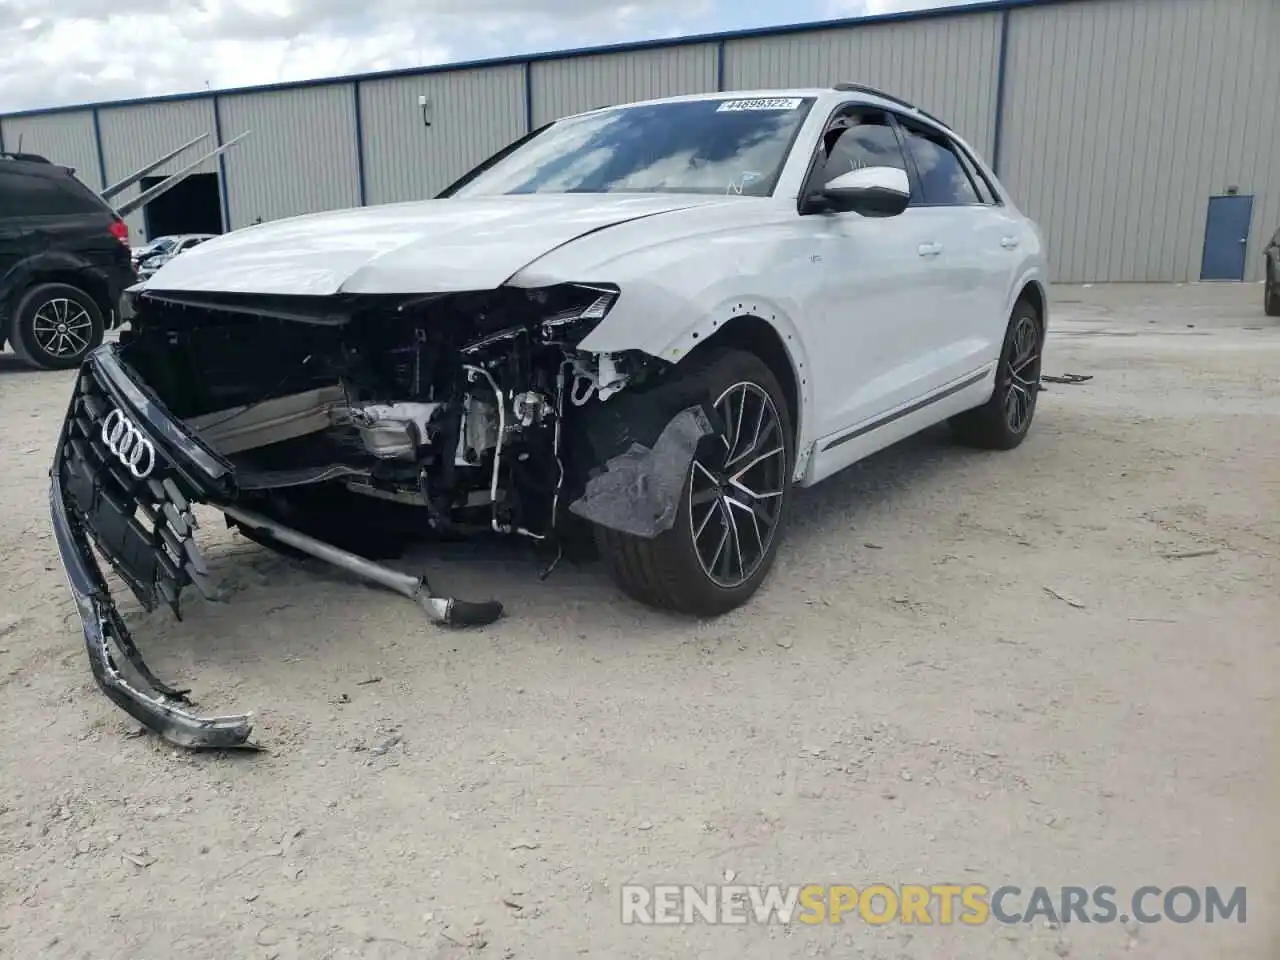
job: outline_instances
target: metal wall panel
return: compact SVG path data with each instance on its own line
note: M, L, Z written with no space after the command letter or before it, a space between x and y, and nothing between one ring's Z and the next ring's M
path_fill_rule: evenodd
M237 229L253 223L324 210L359 206L358 159L353 86L345 84L224 97L219 99L222 138L225 143L248 129L253 133L224 155L231 229Z
M989 160L995 127L996 94L1001 22L998 12L908 22L877 24L807 33L727 41L725 48L725 84L728 89L829 86L842 80L873 85L915 103L948 123Z
M564 116L604 106L666 96L713 91L717 81L717 51L715 43L566 58L562 60L538 61L531 64L534 126Z
M98 118L108 183L114 183L201 134L208 133L208 138L152 172L149 176L166 176L177 171L216 147L213 101L211 97L204 99L102 109ZM126 218L132 238L144 238L144 212L140 209ZM134 185L112 199L115 204L137 197L140 186ZM203 162L193 173L218 173L217 158Z
M359 84L365 157L366 201L371 204L433 197L468 170L526 132L524 67L515 65L367 82ZM427 96L430 127L424 125L419 96Z
M1008 18L1000 173L1020 205L1045 228L1056 279L1063 281L1185 281L1198 279L1209 197L1232 187L1255 197L1247 278L1260 279L1262 246L1280 222L1280 74L1275 57L1280 38L1280 3L1275 0L1090 0L804 32L726 39L720 65L715 42L537 60L527 68L511 63L359 82L367 202L375 203L431 196L466 169L524 132L528 105L535 124L602 105L716 89L721 65L726 89L820 85L848 79L883 87L941 116L992 160L1003 18ZM219 99L223 140L249 128L255 132L226 158L231 226L360 203L355 88L348 80L321 86L230 94ZM213 127L213 98L100 108L100 122L108 179L122 176L180 142ZM91 110L0 118L5 149L23 148L75 167L86 184L101 188ZM431 100L432 127L423 127L418 96Z
M102 189L91 110L68 113L5 118L1 121L4 149L10 152L19 151L43 155L53 162L75 168L78 178L92 189Z
M1042 224L1058 281L1194 281L1199 275L1209 197L1233 186L1256 197L1246 279L1260 280L1265 239L1280 225L1280 67L1280 3L1272 0L1098 0L1011 12L1002 177L1021 206Z

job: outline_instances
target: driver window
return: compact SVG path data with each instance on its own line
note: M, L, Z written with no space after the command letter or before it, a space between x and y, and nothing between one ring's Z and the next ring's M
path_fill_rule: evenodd
M896 134L886 114L876 111L863 111L837 119L824 137L826 155L822 180L823 186L836 177L864 167L885 166L906 170L906 164Z

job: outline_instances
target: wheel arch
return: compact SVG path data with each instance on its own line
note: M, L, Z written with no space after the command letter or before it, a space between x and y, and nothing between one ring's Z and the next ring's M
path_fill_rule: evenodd
M57 283L75 287L90 296L99 309L106 327L111 326L116 311L110 300L109 285L105 277L97 275L94 270L70 258L53 255L29 259L14 268L4 280L5 293L2 309L8 321L5 326L5 335L11 334L16 321L17 308L25 295L34 288L44 284Z
M767 312L758 309L758 305L743 303L742 307L757 308L732 314L723 320L710 319L711 333L703 338L694 333L696 344L679 358L681 365L714 349L735 348L753 354L768 366L784 392L795 445L793 475L798 476L805 465L801 460L806 445L802 438L811 393L807 365L795 331L776 327L777 313L773 314L772 321L761 315Z
M1047 292L1040 280L1032 278L1026 281L1021 287L1013 303L1026 302L1035 309L1043 328L1047 323L1048 301Z

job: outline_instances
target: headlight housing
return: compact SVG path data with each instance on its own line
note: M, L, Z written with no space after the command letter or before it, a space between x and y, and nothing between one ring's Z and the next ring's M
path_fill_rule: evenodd
M582 339L608 315L620 294L619 287L610 284L567 283L534 292L533 299L547 310L540 324L543 335L549 340L577 342Z

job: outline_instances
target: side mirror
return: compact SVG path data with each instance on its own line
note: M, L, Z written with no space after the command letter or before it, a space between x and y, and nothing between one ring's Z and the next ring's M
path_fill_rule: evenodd
M828 182L823 189L821 194L834 209L852 210L866 216L888 217L900 215L909 205L911 197L909 180L905 171L894 167L865 167L841 175Z

